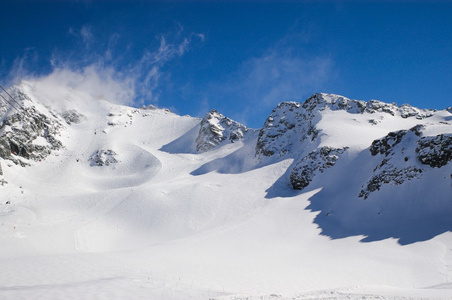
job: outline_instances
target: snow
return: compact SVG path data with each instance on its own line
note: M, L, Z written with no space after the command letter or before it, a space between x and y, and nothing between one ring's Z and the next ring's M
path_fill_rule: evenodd
M343 110L325 109L315 125L321 130L317 147L348 147L335 164L313 180L305 190L293 191L287 180L293 156L263 163L254 156L257 135L201 153L195 151L200 119L182 116L160 109L137 109L110 103L73 90L62 89L42 83L30 82L21 86L39 110L51 107L57 115L73 109L85 117L80 122L67 125L59 137L65 147L26 168L1 159L3 177L9 183L0 187L0 299L167 299L372 299L451 298L452 292L452 237L450 226L427 239L402 243L393 235L376 236L378 226L390 233L393 225L411 218L383 209L399 212L404 206L410 213L422 215L425 210L451 206L447 202L452 191L451 178L442 178L451 173L451 164L425 172L422 187L414 180L403 184L401 189L388 185L365 201L357 197L363 183L381 159L371 155L368 149L373 140L384 137L391 131L411 128L418 123L427 124L424 136L451 133L450 114L444 111L425 119L403 118L382 112L370 114L349 113ZM96 150L113 150L118 163L91 167L89 158ZM405 200L396 205L390 199L400 196ZM414 202L426 198L433 206ZM380 120L376 126L368 119ZM383 208L380 220L376 212ZM342 235L334 232L343 227Z

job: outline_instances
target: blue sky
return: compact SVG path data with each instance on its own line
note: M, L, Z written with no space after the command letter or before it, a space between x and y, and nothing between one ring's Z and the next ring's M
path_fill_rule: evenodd
M45 77L75 88L85 89L111 101L135 105L150 104L168 108L182 115L201 116L212 108L251 127L260 128L271 111L279 102L289 100L302 101L315 92L333 93L360 100L378 99L386 102L407 103L423 108L443 109L452 105L452 1L444 1L244 1L7 1L0 11L0 83L5 86L17 83L22 79Z

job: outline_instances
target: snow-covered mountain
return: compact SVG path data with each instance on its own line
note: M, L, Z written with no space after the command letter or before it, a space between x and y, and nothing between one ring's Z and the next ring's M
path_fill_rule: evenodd
M212 109L201 119L176 114L153 106L134 108L115 104L66 87L49 86L42 82L24 82L8 90L17 103L3 103L0 109L0 220L1 258L4 269L0 293L1 299L34 298L72 298L195 299L295 299L318 298L330 295L334 298L389 297L448 297L452 292L452 217L452 108L436 111L372 100L367 102L330 94L315 94L302 103L282 102L272 111L261 129L250 129Z

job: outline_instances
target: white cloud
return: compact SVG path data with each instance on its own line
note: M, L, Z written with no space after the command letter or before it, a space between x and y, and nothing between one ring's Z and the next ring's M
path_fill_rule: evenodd
M79 40L83 45L85 49L88 49L95 41L94 36L92 32L92 26L88 24L84 24L80 29L75 29L72 27L69 28L68 32Z
M312 94L318 92L322 92L322 87L334 77L334 61L329 55L315 55L309 54L309 43L313 28L308 25L295 23L292 30L259 56L251 58L244 62L236 72L235 79L227 81L226 84L233 87L232 91L238 98L243 99L247 106L242 110L244 114L252 114L256 111L270 110L283 101L302 101Z
M169 78L168 71L163 69L169 61L182 57L189 50L193 37L203 40L203 35L195 34L190 34L183 36L181 30L174 36L159 36L159 46L154 49L146 49L141 57L130 57L129 48L118 50L117 46L121 41L121 36L116 33L110 35L104 44L94 36L92 26L85 25L80 29L69 28L69 33L74 36L81 42L78 49L68 53L55 49L50 60L50 65L53 70L47 74L39 76L31 71L33 65L29 63L34 60L33 55L38 56L31 51L25 53L23 57L17 58L11 71L9 77L14 79L11 84L16 84L22 80L45 81L49 84L58 84L83 91L96 98L103 98L112 102L133 105L138 105L151 102L156 105L160 91L162 78Z
M238 99L229 101L238 101L234 104L241 109L233 109L240 112L230 116L242 122L246 122L254 117L273 108L279 103L283 101L301 101L313 93L319 92L319 90L332 76L334 64L331 58L327 57L310 57L292 53L290 48L284 48L279 44L265 52L262 56L256 58L252 58L243 63L231 79L225 81L215 88L217 94L219 89L229 99Z
M305 58L292 56L285 53L272 52L257 59L253 59L245 65L246 71L244 83L244 87L250 91L253 98L266 106L273 105L282 101L299 99L307 93L314 93L327 79L332 66L332 61L328 58L313 58L309 59Z
M7 81L5 86L9 86L15 83L20 82L20 80L29 78L37 76L33 71L31 71L36 64L39 58L38 54L36 52L33 48L26 48L22 56L16 58L13 63L10 69L6 78Z
M159 48L155 51L146 51L140 61L141 64L150 65L162 65L166 62L176 57L182 56L188 49L190 41L185 37L182 42L178 43L167 43L165 36L160 36L160 43Z
M114 50L120 39L120 35L117 33L113 33L115 34L110 35L107 48L104 55L105 59L106 60L108 61L113 59L113 56Z
M93 65L84 68L78 71L72 71L68 69L56 69L49 75L40 80L44 82L52 82L60 86L66 86L86 93L94 98L107 100L114 103L127 104L132 104L135 95L134 90L134 81L132 78L120 76L114 69L110 68L98 69Z
M72 89L89 95L89 99L100 100L106 100L113 103L122 104L133 104L135 93L133 78L121 76L111 68L98 69L93 64L80 70L74 71L67 68L56 68L49 74L45 76L27 76L20 79L39 83L39 91L47 96L42 101L49 101L55 104L62 98L58 96L64 95L66 89Z
M327 85L336 77L334 61L329 55L309 54L314 52L309 49L311 40L317 29L308 22L300 20L295 23L286 34L267 49L257 49L258 54L243 61L235 72L211 85L207 93L208 98L217 103L219 110L223 105L226 114L239 121L247 124L251 122L250 126L260 126L266 120L261 120L262 116L267 116L276 105L283 101L303 101L313 93L322 92ZM234 107L231 111L227 111L230 107Z
M88 25L84 25L81 29L80 31L80 35L84 43L88 46L93 42L93 35L91 29L92 28Z
M198 33L194 34L194 35L199 38L201 42L205 42L206 36L205 38L205 34L201 33Z
M160 41L159 48L154 51L146 51L139 61L130 68L129 72L136 75L137 102L140 104L151 101L154 103L158 103L158 93L157 91L159 87L160 81L164 74L162 70L165 64L170 61L184 55L189 49L192 37L198 35L191 35L188 37L183 38L181 42L175 43L168 43L164 35L160 37Z

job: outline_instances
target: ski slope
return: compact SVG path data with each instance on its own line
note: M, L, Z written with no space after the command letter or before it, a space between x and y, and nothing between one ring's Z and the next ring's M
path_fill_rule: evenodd
M452 299L452 233L446 230L426 239L401 244L397 237L383 236L366 241L365 233L376 234L365 222L379 222L376 217L356 218L362 206L373 202L356 199L361 186L359 178L366 172L356 166L379 163L366 150L373 141L395 130L408 129L419 123L434 123L437 128L428 127L434 134L452 132L451 114L445 111L425 120L388 118L380 113L382 126L372 131L366 115L351 115L343 111L325 111L317 126L323 130L317 146L351 147L346 157L337 162L337 168L312 181L307 190L294 191L287 182L287 170L294 162L294 156L259 160L254 154L259 132L252 132L240 141L225 144L203 153L197 152L195 143L201 120L187 116L179 116L163 109L147 108L138 109L111 103L74 90L50 87L44 82L26 82L19 87L31 98L23 105L34 105L43 111L50 108L56 115L73 109L83 116L79 123L65 124L59 137L64 147L51 153L47 158L24 167L2 159L3 177L8 183L0 187L0 299L7 299L364 299ZM451 200L452 179L444 177L451 173L452 165L434 169L426 180L428 185L438 185L438 202ZM99 150L113 150L116 163L100 166L93 164L92 155ZM402 205L409 205L409 199L431 191L415 188L420 182L411 181L402 185L407 198ZM350 220L346 234L336 236L330 220ZM389 185L375 195L382 199L399 191ZM398 216L389 214L384 223L395 225ZM330 207L334 215L327 219L325 207ZM392 201L381 200L389 212Z

